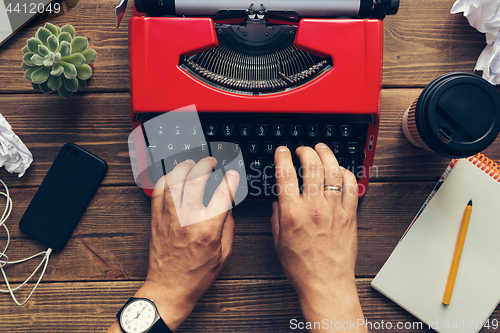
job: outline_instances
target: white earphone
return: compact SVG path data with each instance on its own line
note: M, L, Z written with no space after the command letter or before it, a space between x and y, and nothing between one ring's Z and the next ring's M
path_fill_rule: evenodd
M5 192L0 192L6 199L6 205L3 213L0 219L0 225L5 228L7 235L7 242L3 252L0 253L0 268L7 287L7 290L0 289L0 293L10 293L11 296L16 304L20 306L25 304L30 298L40 282L46 270L52 249L50 248L44 251L23 259L14 261L10 261L6 253L10 243L10 233L5 223L11 213L13 204L9 192L7 185L0 179L0 181L5 188ZM11 287L4 269L5 265L17 264L31 260L42 255L44 256L41 261L30 276L22 283L18 286L14 288ZM32 290L26 299L21 304L17 299L13 292L21 288L35 275L43 264L43 268L41 274Z

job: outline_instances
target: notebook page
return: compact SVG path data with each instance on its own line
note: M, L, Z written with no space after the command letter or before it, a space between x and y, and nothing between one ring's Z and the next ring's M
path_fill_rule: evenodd
M403 241L398 244L388 260L372 282L372 286L413 314L428 325L432 324L438 332L477 332L496 307L500 300L500 184L467 160L462 158L457 163L439 190L405 237ZM467 235L450 305L444 307L442 300L450 269L460 226L466 205L470 198L473 202L473 208Z
M13 33L4 3L4 1L0 1L0 45Z
M16 32L20 29L32 19L41 12L44 12L44 8L53 0L39 0L35 1L21 0L0 0L0 45L1 45Z

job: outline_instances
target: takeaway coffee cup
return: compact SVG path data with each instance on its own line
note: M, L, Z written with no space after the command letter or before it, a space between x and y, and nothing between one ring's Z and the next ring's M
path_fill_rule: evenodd
M414 145L434 152L440 155L451 158L460 158L472 156L485 149L496 139L500 130L500 97L492 85L477 75L465 73L449 73L435 79L425 88L421 94L405 112L402 123L403 131L407 139Z

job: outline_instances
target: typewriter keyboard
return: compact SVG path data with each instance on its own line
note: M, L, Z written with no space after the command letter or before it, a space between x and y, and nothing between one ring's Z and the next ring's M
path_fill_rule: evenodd
M372 116L360 116L325 114L239 113L211 113L199 112L200 125L190 124L155 124L155 130L145 134L148 151L166 151L168 157L155 163L148 170L153 185L160 177L169 172L179 163L189 158L198 161L205 156L214 156L217 162L216 170L226 166L226 170L233 169L240 173L240 187L247 186L249 199L274 199L279 192L275 180L274 155L275 149L280 146L286 146L291 150L295 167L299 169L300 163L294 152L296 148L303 146L313 147L320 142L327 144L336 156L339 164L357 174L356 170L363 165L365 147L367 138L368 124L373 121ZM209 182L221 183L215 172L209 177ZM207 198L211 198L211 193L205 193ZM299 172L299 186L302 185ZM239 193L236 193L236 201Z

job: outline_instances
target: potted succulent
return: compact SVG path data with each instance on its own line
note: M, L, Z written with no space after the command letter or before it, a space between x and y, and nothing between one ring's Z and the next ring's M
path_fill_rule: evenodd
M92 75L92 68L88 65L95 61L96 57L96 52L93 48L88 48L88 42L87 38L80 36L75 36L75 29L69 24L60 27L47 23L36 31L36 36L27 40L27 45L21 50L24 54L22 65L24 72L24 78L31 81L33 88L41 91L44 93L58 91L60 96L68 99L73 93L86 87L86 82Z

